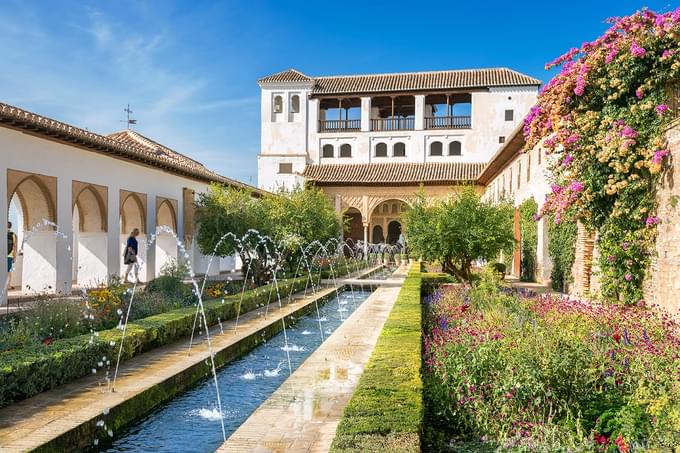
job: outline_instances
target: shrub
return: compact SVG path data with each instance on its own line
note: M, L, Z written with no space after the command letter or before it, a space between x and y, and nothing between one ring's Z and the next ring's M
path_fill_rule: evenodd
M368 451L420 452L420 433L422 426L422 384L420 376L421 314L420 301L421 277L419 272L412 270L404 283L393 308L386 321L370 360L365 369L352 398L346 407L331 448L331 452ZM413 269L420 266L415 264Z
M507 268L505 263L499 262L497 262L492 264L492 269L496 272L503 278L505 277Z
M492 274L484 274L475 288L446 288L427 299L425 347L425 396L428 424L434 428L427 437L434 449L446 450L450 441L459 446L471 441L516 451L626 451L633 444L660 451L669 451L680 442L680 381L676 378L680 364L680 328L671 318L640 307L594 305L553 295L527 297L504 294Z

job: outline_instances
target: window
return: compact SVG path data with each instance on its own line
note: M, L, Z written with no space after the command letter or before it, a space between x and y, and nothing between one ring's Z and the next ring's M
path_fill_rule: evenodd
M291 113L299 113L300 109L300 99L299 95L293 95L291 98L291 105L290 107Z
M505 121L513 121L514 119L514 111L512 110L505 110Z
M522 169L521 162L522 161L518 162L517 182L517 188L519 189L521 185L521 177Z
M505 141L505 136L499 136L499 141L498 139L499 144L503 144Z
M279 173L282 174L289 174L293 173L292 167L292 163L279 163Z
M322 157L325 158L333 158L334 156L334 149L333 145L329 144L327 144L323 146L322 151Z
M539 166L541 164L542 156L542 150L540 147L538 150L538 162Z
M509 176L508 187L508 191L509 193L513 193L513 188L512 175L513 177L512 167L510 167L509 170Z
M398 213L398 206L395 202L395 204L392 204L392 214L394 214Z
M449 144L449 155L452 156L460 156L462 153L461 143L458 141L454 141L450 143Z
M430 155L433 156L442 156L443 154L443 147L441 142L437 141L431 143L430 148Z
M396 157L403 157L406 155L406 151L405 144L401 142L398 142L394 144L393 149L393 156Z
M274 98L273 107L273 112L276 113L282 113L283 111L283 100L282 96L278 95L277 94Z
M384 143L378 143L375 148L375 156L378 157L387 157L387 145Z
M340 157L343 158L347 158L351 157L351 145L347 144L343 144L340 148Z
M531 152L530 152L526 155L528 156L527 161L527 182L531 181L530 180L531 166Z

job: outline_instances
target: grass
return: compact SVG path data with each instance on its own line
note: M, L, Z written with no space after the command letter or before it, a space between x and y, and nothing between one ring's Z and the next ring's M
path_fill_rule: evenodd
M421 371L421 276L418 265L414 265L404 283L398 297L379 337L375 349L357 386L355 393L346 407L330 452L375 452L382 451L405 452L420 452L420 434L422 429L423 411Z

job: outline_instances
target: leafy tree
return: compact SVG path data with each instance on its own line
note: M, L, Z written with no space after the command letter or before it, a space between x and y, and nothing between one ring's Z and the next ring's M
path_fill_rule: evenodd
M236 253L240 256L245 266L250 266L251 273L257 284L262 283L267 277L267 270L288 264L289 270L294 271L301 256L301 248L305 248L316 239L322 242L339 235L340 227L335 211L329 200L319 188L297 186L292 191L283 191L265 195L261 198L254 198L251 194L244 190L212 185L206 193L200 194L196 204L197 223L199 224L198 243L202 253L208 255L229 256Z
M538 206L533 197L526 200L519 206L520 218L521 240L521 279L524 281L535 281L536 265L537 241L538 237L537 232L537 224L535 218L538 211Z
M465 281L472 281L471 265L475 259L491 260L513 244L513 208L508 202L496 205L483 201L472 187L466 187L459 193L451 196L447 199L428 204L422 188L415 197L409 210L404 215L408 244L415 253L428 260L438 260L445 271Z

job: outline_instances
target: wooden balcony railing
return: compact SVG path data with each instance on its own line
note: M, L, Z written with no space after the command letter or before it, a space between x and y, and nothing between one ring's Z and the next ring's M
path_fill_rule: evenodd
M425 117L425 129L460 129L471 128L471 116L442 116L440 117Z
M361 128L361 119L353 119L349 120L319 120L319 132L327 132L350 131L359 131Z
M371 131L381 131L404 130L413 130L415 125L414 118L388 118L384 119L371 119Z

